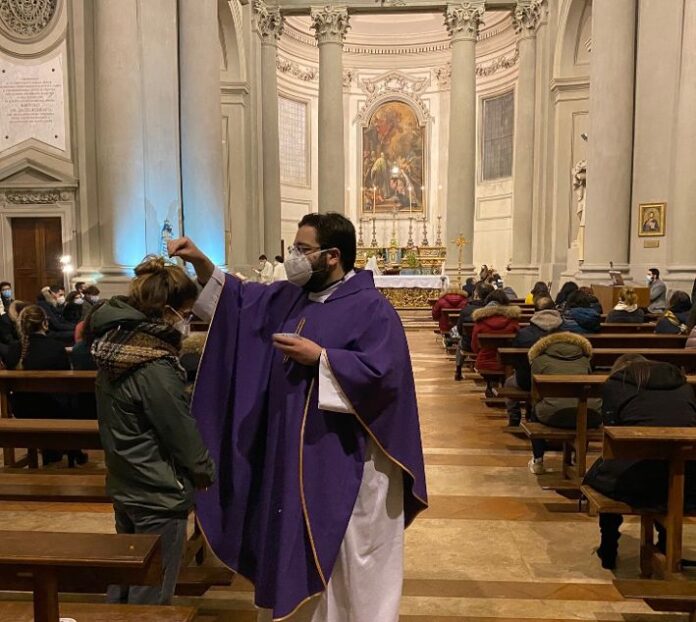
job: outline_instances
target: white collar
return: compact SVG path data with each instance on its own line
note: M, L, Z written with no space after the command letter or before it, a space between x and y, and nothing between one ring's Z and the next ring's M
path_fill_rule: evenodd
M313 302L324 303L339 287L355 275L355 271L353 269L341 279L327 288L319 292L310 292L308 295L309 300Z

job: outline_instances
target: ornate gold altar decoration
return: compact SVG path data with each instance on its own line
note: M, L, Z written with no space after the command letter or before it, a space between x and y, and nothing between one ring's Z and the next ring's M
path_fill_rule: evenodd
M357 247L356 268L364 268L369 258L375 256L379 267L382 272L398 272L402 270L418 270L420 274L433 275L440 274L444 262L446 258L446 248L441 246L427 246L401 247L392 244L389 248L375 246Z
M399 288L378 288L379 290L395 308L430 308L430 300L439 298L442 293L440 289Z
M456 245L458 249L457 268L457 286L461 288L462 280L462 258L464 246L468 244L468 242L461 232L460 232L459 236L451 242Z

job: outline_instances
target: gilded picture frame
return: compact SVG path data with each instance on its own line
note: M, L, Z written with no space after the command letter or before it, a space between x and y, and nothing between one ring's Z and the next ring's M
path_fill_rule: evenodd
M666 209L666 203L643 203L639 205L638 224L638 237L661 237L665 235Z

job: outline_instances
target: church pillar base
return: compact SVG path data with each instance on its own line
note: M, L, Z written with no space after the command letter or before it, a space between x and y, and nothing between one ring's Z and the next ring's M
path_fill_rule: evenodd
M614 263L613 265L601 263L591 264L583 263L577 275L577 280L584 285L589 285L593 283L601 284L610 282L609 271L617 271L628 277L630 269L630 265L626 263Z
M508 269L506 275L502 275L506 286L510 286L516 292L519 297L524 298L529 291L531 291L533 285L539 277L539 267L531 264L527 265L518 264L516 265L512 264Z

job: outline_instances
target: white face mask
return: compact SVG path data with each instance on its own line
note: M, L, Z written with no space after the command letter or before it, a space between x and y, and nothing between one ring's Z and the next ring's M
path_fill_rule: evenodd
M646 275L646 283L650 284L652 281L652 275Z
M58 305L62 305L65 304L65 300L66 300L65 296L58 296L56 299L56 301Z
M311 263L306 255L297 251L292 251L284 263L288 281L300 287L305 286L312 276L313 270Z
M75 298L74 301L74 303L78 305L82 305L84 303L84 299L82 298Z
M191 328L190 324L191 322L191 318L185 319L179 312L172 308L173 307L168 306L169 309L180 319L176 322L172 324L172 327L180 333L184 339L188 338L190 336Z
M93 304L97 303L99 300L100 299L98 295L87 295L87 297L86 297L89 302Z

